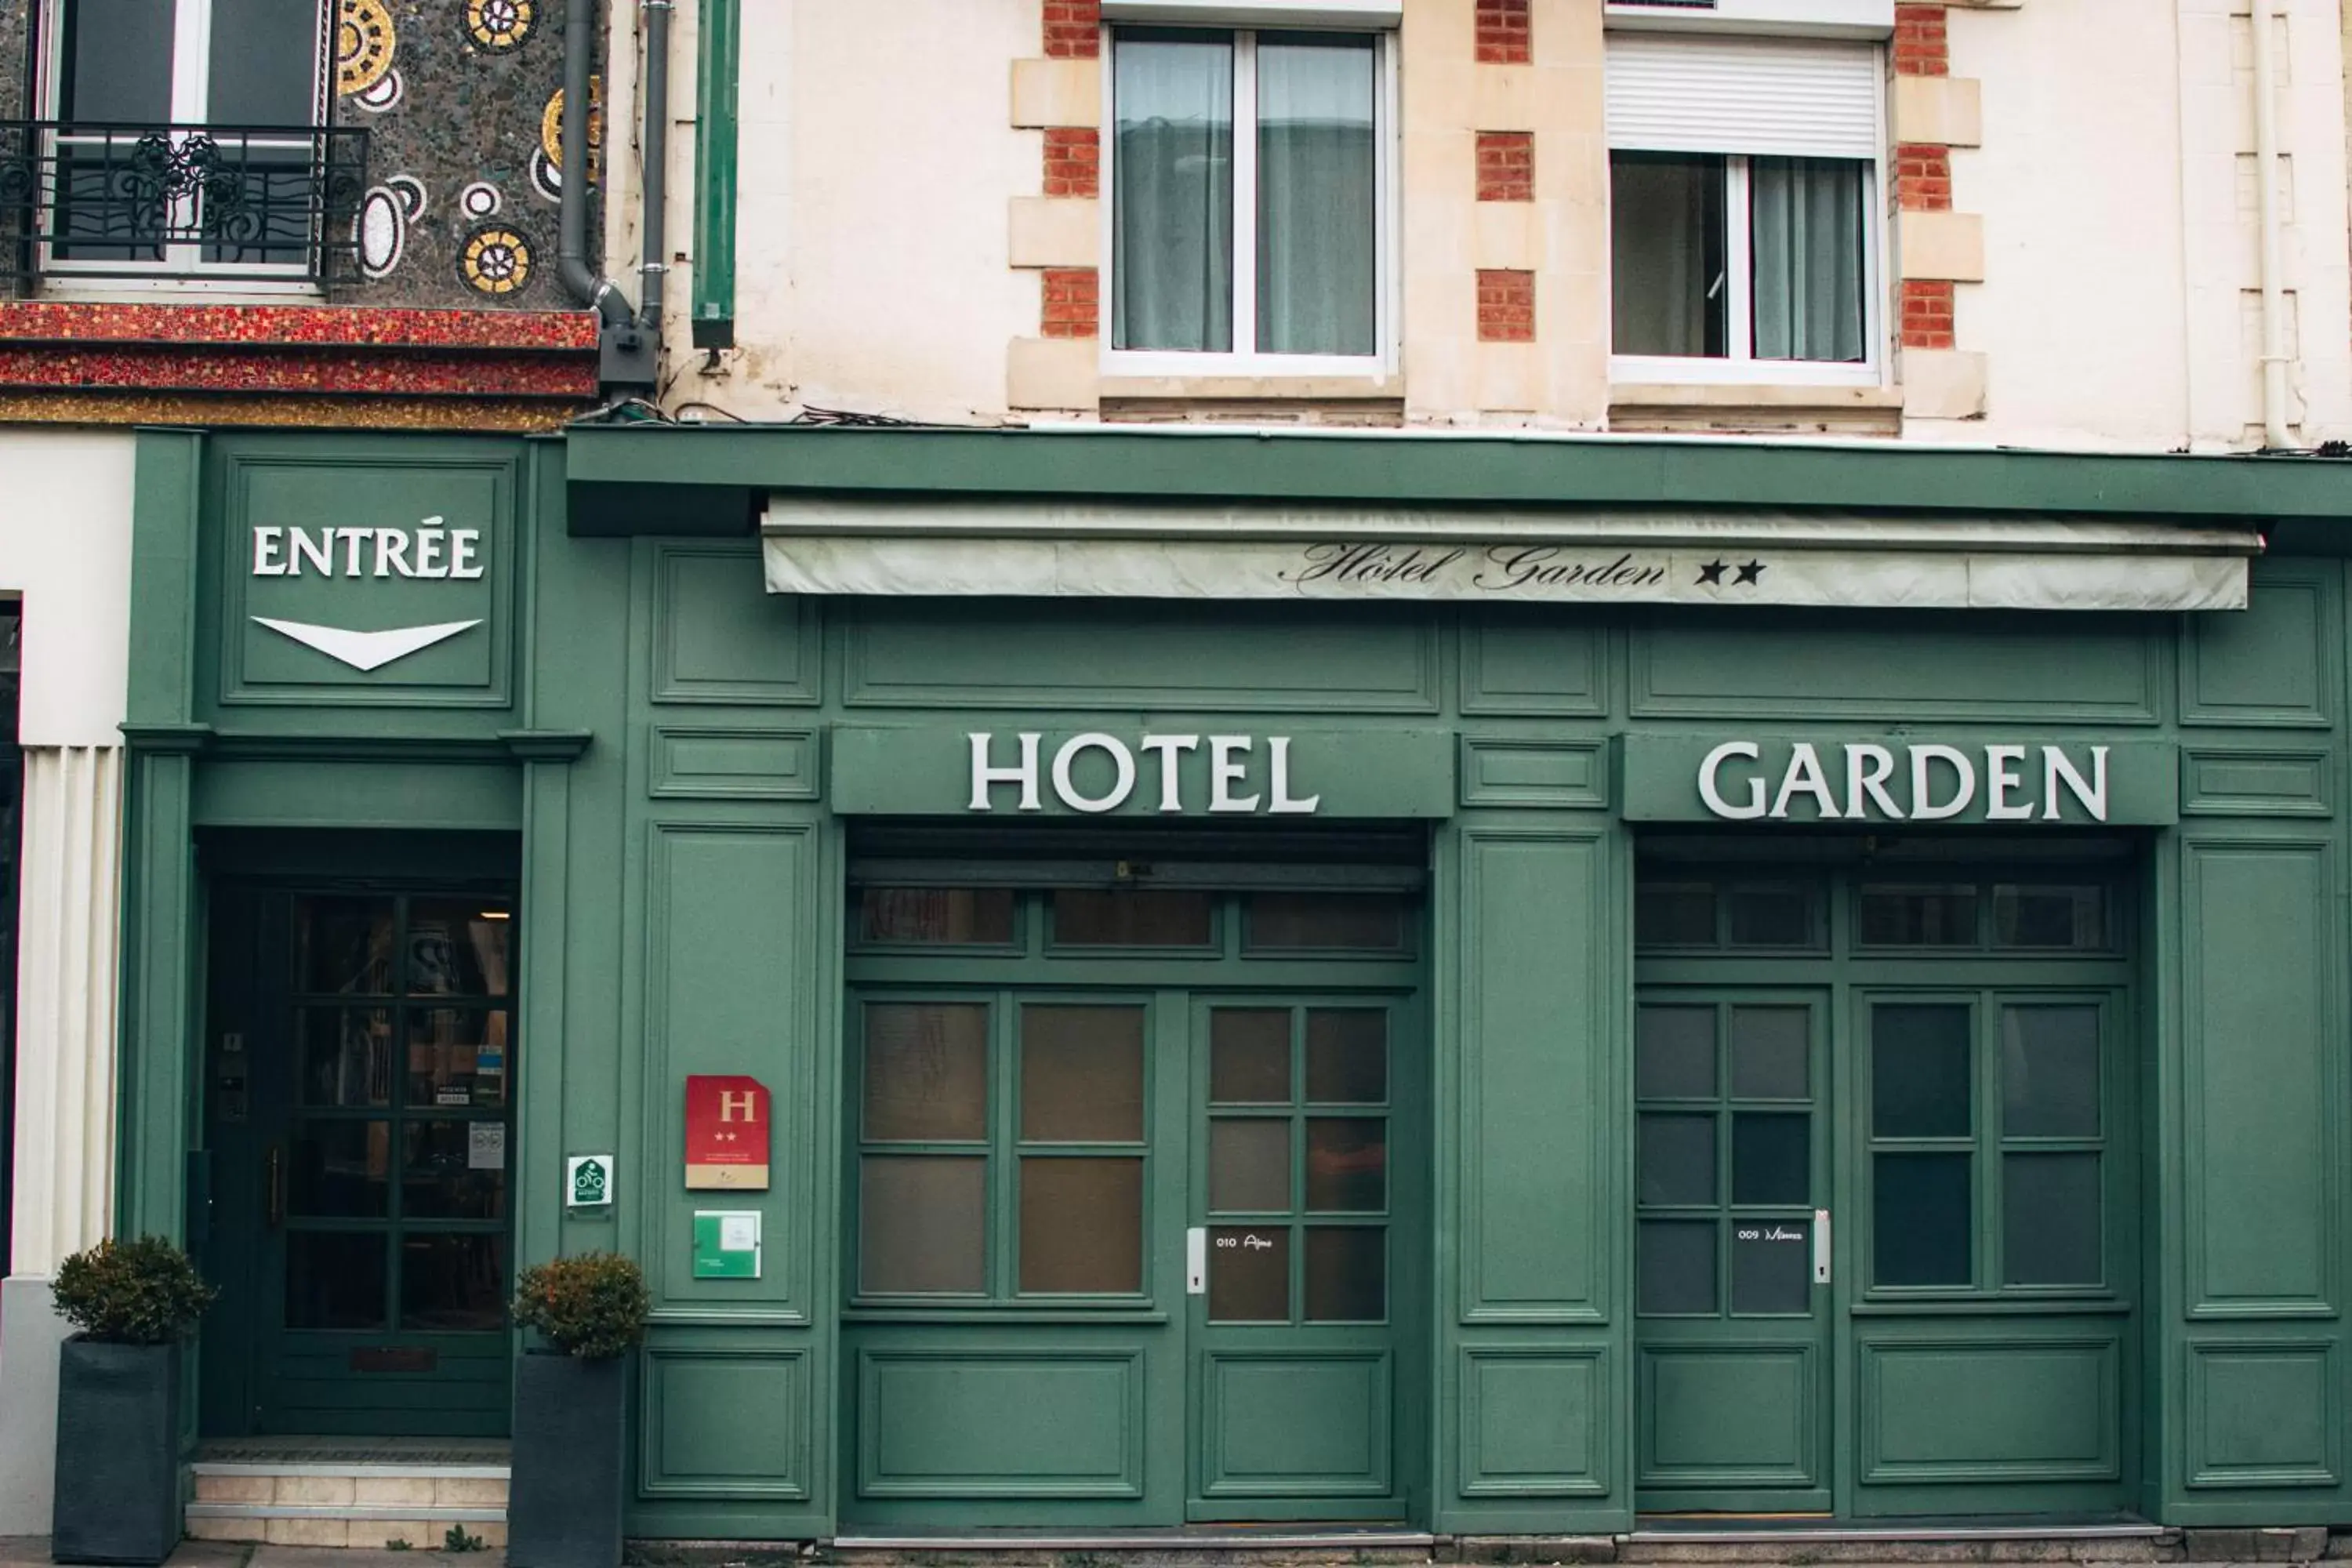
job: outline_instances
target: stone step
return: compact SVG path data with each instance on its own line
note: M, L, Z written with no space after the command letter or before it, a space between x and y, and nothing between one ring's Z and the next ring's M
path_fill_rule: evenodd
M397 1451L338 1450L204 1458L193 1466L194 1499L185 1510L186 1534L196 1540L306 1546L383 1549L397 1541L420 1552L442 1547L453 1528L488 1548L505 1543L509 1471L500 1451L411 1461Z

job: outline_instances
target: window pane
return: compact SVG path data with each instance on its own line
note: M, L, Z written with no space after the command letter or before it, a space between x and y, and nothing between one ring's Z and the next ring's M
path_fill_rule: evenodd
M2000 947L2097 950L2106 945L2105 889L2098 886L2056 886L1996 885L1992 890L1993 943Z
M1209 1316L1214 1321L1286 1321L1289 1316L1289 1230L1285 1226L1260 1227L1216 1227L1210 1234Z
M172 0L75 0L61 8L67 20L68 65L60 109L62 118L83 121L157 121L170 119L175 5Z
M1317 1212L1378 1213L1386 1206L1386 1121L1378 1118L1309 1118L1306 1123L1307 1156L1305 1178L1305 1207Z
M1717 941L1715 889L1711 884L1643 881L1636 889L1635 941L1639 946L1714 946Z
M1737 1205L1808 1205L1811 1200L1811 1118L1803 1113L1739 1113L1732 1118L1732 1202Z
M409 1121L404 1126L403 1213L407 1218L501 1219L506 1214L508 1141L506 1124L496 1120Z
M1717 1089L1715 1017L1713 1006L1642 1005L1637 1012L1636 1092L1639 1098L1712 1099Z
M1212 1056L1210 1096L1213 1102L1223 1104L1282 1104L1291 1100L1291 1016L1286 1009L1217 1008L1211 1015Z
M1727 352L1727 311L1725 160L1719 155L1617 152L1611 153L1612 351L1620 354L1724 357Z
M2097 1137L2101 1131L2099 1009L2093 1005L2014 1005L2002 1008L2003 1135L2011 1137Z
M1802 886L1754 886L1728 889L1725 894L1728 923L1727 944L1736 947L1800 947L1812 944L1817 941L1813 915L1814 901L1810 889Z
M301 1054L300 1100L306 1107L388 1107L392 1101L394 1046L392 1012L383 1008L313 1007L295 1009L294 1027Z
M1053 936L1059 945L1164 946L1202 947L1212 940L1212 896L1204 892L1129 889L1112 890L1061 889L1053 894Z
M1387 1091L1387 1014L1370 1008L1308 1009L1306 1028L1307 1100L1325 1103L1377 1104L1385 1100Z
M501 1106L508 1100L509 1078L509 1015L502 1011L438 1008L410 1011L408 1019L406 1104L411 1107Z
M867 943L954 944L1010 944L1013 939L1015 896L1006 889L865 889L859 894L859 941Z
M2003 1157L2004 1282L2018 1285L2091 1285L2102 1282L2101 1159L2096 1153L2013 1153Z
M1639 1170L1639 1203L1645 1205L1711 1205L1718 1201L1716 1165L1716 1118L1711 1115L1674 1115L1644 1114L1640 1117L1637 1155Z
M1213 1211L1231 1213L1283 1213L1291 1210L1292 1200L1291 1122L1286 1118L1215 1118L1211 1121L1209 1203Z
M1370 36L1265 34L1257 47L1258 138L1257 346L1263 353L1369 355L1376 352L1377 229L1374 120L1377 52Z
M1860 941L1866 945L1906 946L1974 946L1978 941L1976 889L1970 886L1864 886L1860 899Z
M401 1325L404 1330L443 1332L499 1331L506 1322L505 1237L478 1234L409 1235L402 1242Z
M1139 1142L1143 1139L1144 1010L1140 1005L1095 1007L1033 1005L1021 1008L1021 1137L1033 1142Z
M1324 949L1391 952L1402 949L1405 903L1400 897L1371 894L1256 894L1249 901L1247 930L1249 949Z
M976 1141L987 1135L988 1008L970 1004L873 1003L865 1007L864 1128L867 1140L898 1142Z
M1717 1230L1714 1221L1645 1220L1639 1225L1638 1310L1643 1314L1711 1313L1717 1310Z
M298 1121L290 1142L288 1180L289 1213L299 1217L381 1217L388 1213L388 1183L391 1124L383 1121L308 1120Z
M1378 1321L1385 1317L1386 1231L1379 1226L1310 1226L1306 1230L1304 1248L1304 1319L1308 1321Z
M1864 327L1864 164L1856 161L1756 156L1749 160L1754 358L1859 363L1867 358Z
M291 1330L381 1330L386 1326L388 1237L384 1234L290 1231L287 1234L286 1324Z
M409 905L406 984L411 994L502 998L509 991L509 937L512 922L505 905L496 900L415 900Z
M1804 1007L1735 1005L1730 1012L1731 1094L1739 1099L1803 1100L1809 1098L1810 1010Z
M394 912L390 899L297 898L293 909L297 990L332 994L388 994L393 988Z
M1874 1284L1884 1286L1966 1286L1971 1282L1971 1154L1957 1153L1879 1153L1874 1158L1873 1232Z
M861 1161L860 1235L860 1289L871 1293L982 1291L985 1279L985 1160L978 1157L866 1156Z
M1965 1005L1877 1005L1871 1009L1873 1133L1879 1138L1965 1137L1971 1131L1970 1061L1971 1009Z
M1800 1221L1744 1222L1734 1225L1730 1270L1731 1310L1738 1314L1807 1313L1811 1307L1811 1226Z
M1134 1293L1141 1289L1143 1161L1129 1157L1024 1157L1020 1163L1020 1289L1024 1292Z
M1113 43L1114 155L1112 335L1114 348L1224 353L1232 350L1233 158L1233 46L1231 35L1160 30L1120 30Z
M307 126L315 119L312 100L319 18L318 0L211 0L208 118L215 122Z

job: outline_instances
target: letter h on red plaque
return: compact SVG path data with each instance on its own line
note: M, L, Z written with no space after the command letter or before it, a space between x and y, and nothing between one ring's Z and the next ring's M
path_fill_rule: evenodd
M746 1076L688 1076L686 1093L686 1184L688 1189L766 1190L770 1184L772 1099L756 1079Z

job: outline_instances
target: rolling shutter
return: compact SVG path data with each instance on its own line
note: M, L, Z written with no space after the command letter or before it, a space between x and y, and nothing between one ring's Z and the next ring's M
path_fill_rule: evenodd
M1774 38L1725 38L1612 31L1607 37L1606 122L1608 144L1614 149L1870 159L1877 156L1882 143L1880 51L1872 44Z

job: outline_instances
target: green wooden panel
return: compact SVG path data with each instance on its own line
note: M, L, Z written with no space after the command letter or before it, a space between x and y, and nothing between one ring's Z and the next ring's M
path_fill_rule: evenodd
M2185 1432L2181 1461L2185 1485L2192 1489L2254 1487L2334 1487L2341 1479L2341 1421L2336 1413L2334 1340L2303 1338L2273 1341L2198 1341L2186 1343Z
M2114 1480L2121 1478L2122 1419L2119 1335L2111 1331L2064 1338L2024 1335L2000 1324L1939 1337L1888 1337L1863 1329L1856 1349L1859 1424L1855 1461L1860 1484Z
M1606 1496L1610 1489L1610 1459L1616 1437L1610 1428L1609 1351L1605 1346L1561 1347L1546 1344L1476 1344L1463 1347L1460 1357L1459 1436L1462 1496L1473 1498L1528 1499Z
M653 668L651 699L656 704L808 705L819 701L821 664L818 617L814 605L795 597L765 594L757 544L655 542L645 545L653 561Z
M517 766L495 764L389 765L374 762L308 761L262 762L209 762L196 772L193 805L194 822L208 826L297 827L374 827L513 831L521 826L521 772Z
M1212 1350L1200 1371L1201 1495L1210 1499L1383 1496L1392 1490L1391 1357L1385 1352L1307 1352Z
M1642 1419L1637 1480L1642 1487L1809 1487L1825 1483L1817 1468L1821 1376L1817 1353L1808 1346L1767 1342L1747 1345L1727 1342L1638 1350L1637 1396Z
M1908 723L1926 719L2154 723L2160 713L2158 642L2141 623L2117 618L2008 616L1984 613L1823 617L1759 614L1734 619L1650 622L1634 627L1631 644L1632 713L1637 718L1669 715L1752 720L1772 717L1881 719Z
M1050 729L981 721L913 728L839 728L830 733L828 804L837 815L949 816L972 822L1108 816L1167 821L1178 817L1226 826L1245 818L1299 827L1325 818L1426 818L1451 815L1455 795L1453 738L1438 731L1296 731L1286 725L1217 730L1194 721L1167 720L1084 731L1057 718ZM992 770L1027 769L1024 733L1037 733L1034 812L1022 809L1030 794L1026 778L985 784L988 812L974 811L976 732ZM1163 750L1144 748L1150 736L1186 736L1198 742L1175 753L1177 813L1167 813ZM1242 742L1222 754L1241 773L1228 780L1222 809L1212 775L1221 733ZM1110 804L1100 813L1076 810L1066 796ZM1120 765L1107 739L1125 753L1129 768L1122 797Z
M1089 1349L1069 1340L1020 1350L950 1347L864 1349L856 1356L857 1492L866 1498L984 1499L1141 1499L1144 1487L1144 1352L1139 1349Z
M510 441L375 442L337 447L258 438L218 447L220 506L208 520L212 569L220 590L216 642L221 707L314 705L415 709L505 707L511 703L522 446ZM256 616L354 633L478 623L366 671L261 624ZM297 546L323 547L328 567ZM415 574L429 546L432 575Z
M1466 714L1532 714L1552 716L1598 716L1607 712L1605 640L1598 624L1564 624L1556 616L1524 616L1499 612L1465 618L1462 633L1460 709Z
M804 1500L809 1497L813 1407L809 1356L799 1350L689 1348L655 1343L644 1350L638 1410L639 1494L647 1498L703 1499L752 1498Z
M797 1089L811 1074L812 961L801 933L814 900L811 825L779 823L731 826L654 823L648 840L643 1083L647 1169L639 1188L650 1200L646 1233L646 1257L659 1310L679 1309L695 1317L804 1323L810 1320L812 1105ZM696 1073L749 1073L769 1089L774 1110L771 1186L766 1192L691 1193L683 1188L685 1079ZM762 1277L757 1279L695 1279L691 1273L691 1213L697 1207L758 1210L761 1215Z
M2333 721L2343 640L2338 623L2336 590L2341 573L2314 562L2257 562L2247 611L2189 616L2180 658L2180 713L2184 724L2327 728Z
M2182 752L2182 815L2187 816L2325 817L2332 815L2335 762L2332 752L2321 748L2227 749L2198 747Z
M1610 803L1610 743L1603 738L1574 739L1464 735L1459 765L1461 800L1464 806L1513 806L1605 809Z
M1106 601L1056 603L1047 609L1025 600L921 601L856 600L844 649L843 700L850 707L938 706L1131 709L1140 704L1247 712L1433 713L1440 709L1436 628L1428 617L1386 606Z
M651 731L650 793L655 798L692 799L811 800L819 791L817 732L807 729L783 731L740 727L656 725Z
M1607 1321L1612 1293L1618 1114L1612 1098L1610 1062L1618 989L1607 934L1621 929L1604 834L1482 826L1463 834L1459 942L1459 1122L1449 1143L1460 1165L1459 1303L1465 1321L1591 1324Z
M2218 1317L2333 1314L2337 1298L2335 1205L2341 1132L2341 1053L2328 1048L2341 1027L2336 998L2341 951L2333 847L2321 841L2229 842L2194 837L2184 844L2182 949L2185 1268L2191 1316Z

